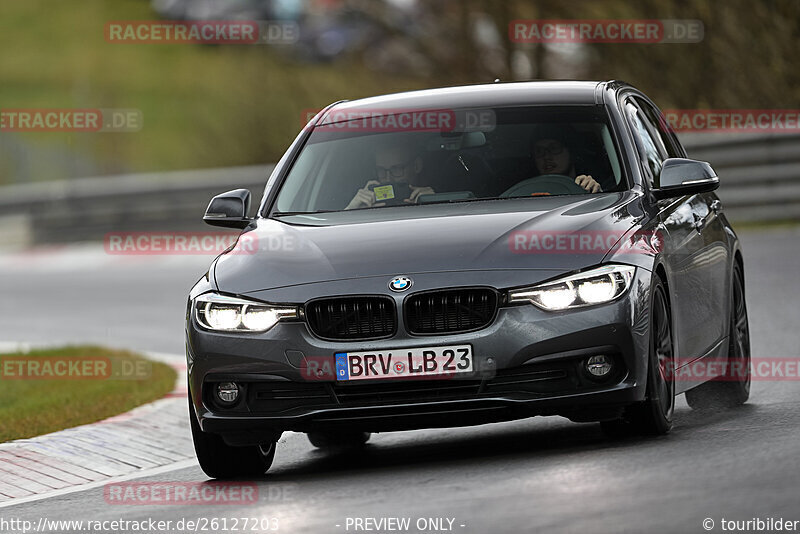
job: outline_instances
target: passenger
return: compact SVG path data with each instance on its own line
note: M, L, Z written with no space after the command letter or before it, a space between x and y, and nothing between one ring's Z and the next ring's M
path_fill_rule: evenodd
M384 206L387 202L379 202L379 200L394 198L394 203L400 203L399 199L395 198L394 192L401 193L405 198L401 199L403 203L416 203L420 195L436 193L431 187L415 185L421 174L423 163L412 142L405 139L398 140L394 138L395 144L384 144L378 147L375 154L375 175L376 179L370 180L356 194L345 209L354 209Z

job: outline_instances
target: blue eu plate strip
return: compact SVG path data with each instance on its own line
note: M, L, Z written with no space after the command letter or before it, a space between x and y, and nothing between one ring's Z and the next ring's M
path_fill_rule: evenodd
M335 353L336 363L336 372L337 380L349 380L349 368L348 364L347 353Z

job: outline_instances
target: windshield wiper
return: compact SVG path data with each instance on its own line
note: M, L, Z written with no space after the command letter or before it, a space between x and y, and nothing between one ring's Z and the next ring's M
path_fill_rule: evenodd
M416 205L425 206L425 205L446 204L453 204L460 203L481 201L490 200L504 200L510 198L518 198L516 197L475 197L477 198L454 199L443 200L417 203Z

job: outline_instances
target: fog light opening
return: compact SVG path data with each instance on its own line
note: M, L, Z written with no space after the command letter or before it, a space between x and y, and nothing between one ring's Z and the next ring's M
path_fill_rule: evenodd
M240 389L236 383L230 382L218 383L215 389L217 399L220 403L226 406L229 406L237 402L239 397Z
M612 372L613 368L612 359L605 355L596 355L588 358L585 363L585 367L590 376L597 378L606 378Z

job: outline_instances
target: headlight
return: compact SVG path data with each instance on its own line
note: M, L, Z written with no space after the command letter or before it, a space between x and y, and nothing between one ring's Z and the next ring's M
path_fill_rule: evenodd
M550 311L556 311L610 302L620 297L629 287L635 271L635 267L619 265L608 265L536 286L514 290L508 293L509 302L529 302L543 309Z
M207 293L196 298L194 302L195 315L198 323L209 330L222 331L264 332L270 329L282 319L293 319L298 317L298 307L277 306L213 293Z

